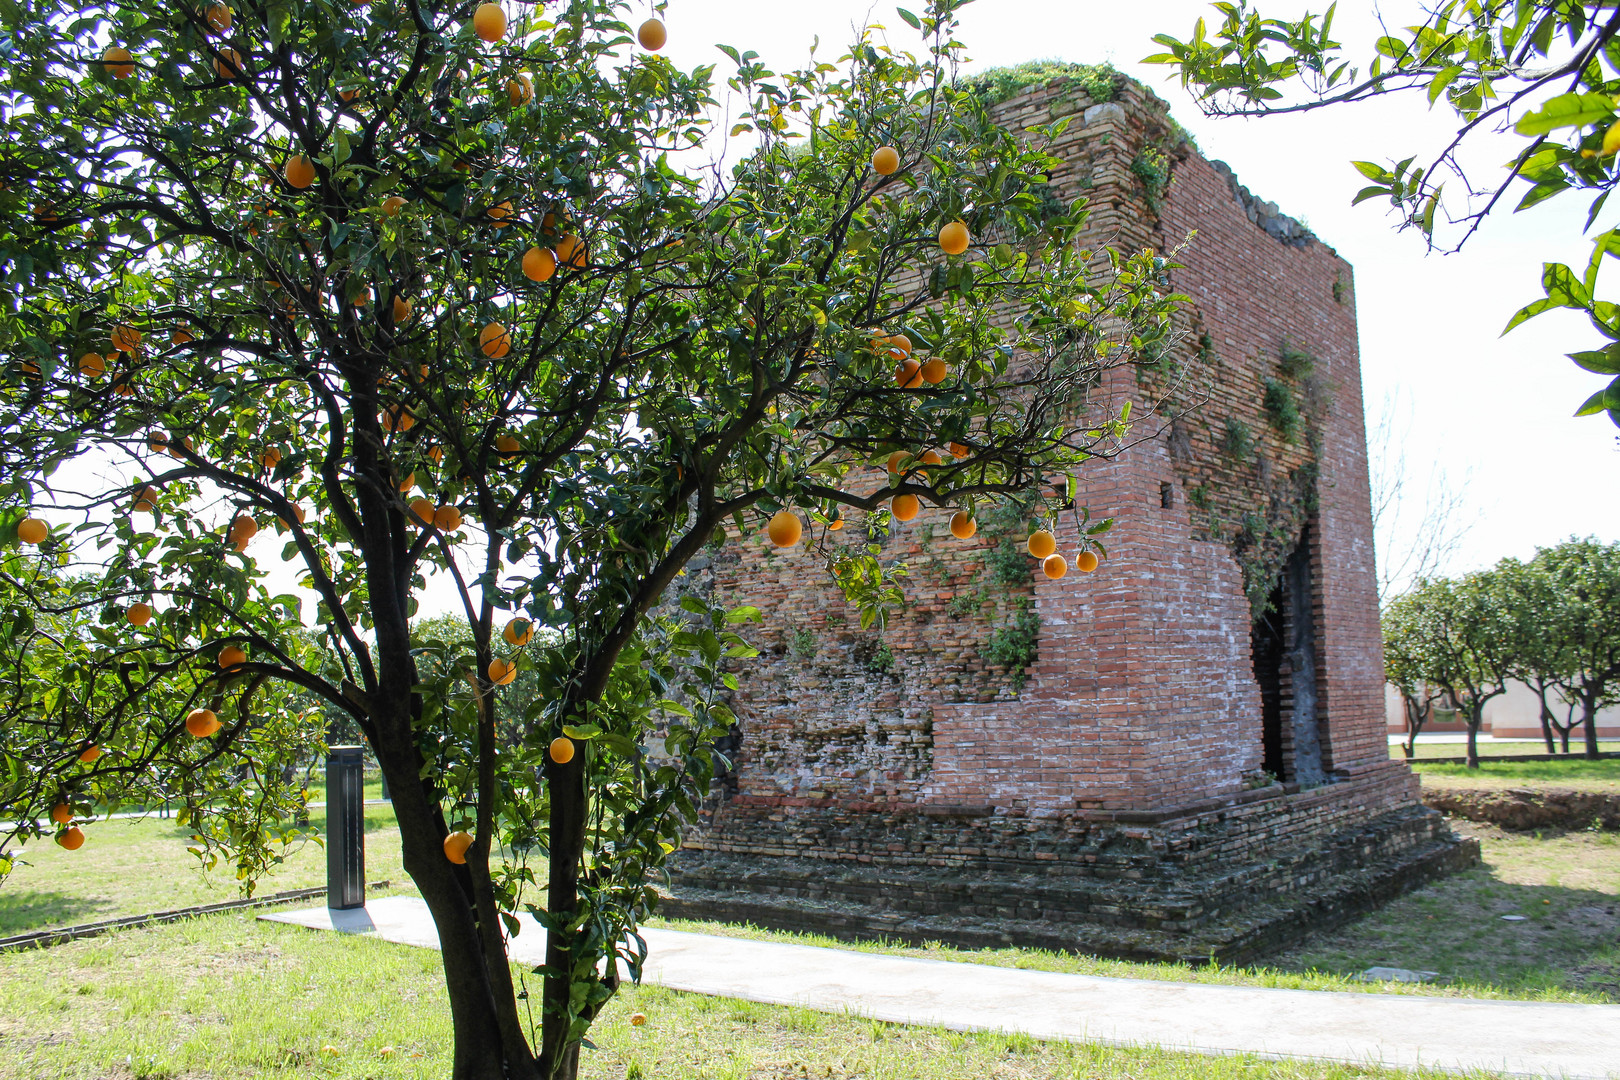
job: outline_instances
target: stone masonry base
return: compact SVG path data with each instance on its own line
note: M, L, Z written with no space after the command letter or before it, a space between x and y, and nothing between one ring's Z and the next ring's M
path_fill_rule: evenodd
M887 938L916 943L935 941L972 948L1019 945L1141 960L1250 962L1307 935L1351 920L1434 878L1478 863L1478 843L1454 836L1438 812L1408 803L1360 817L1381 783L1351 784L1177 815L1077 814L1056 820L862 814L852 817L799 808L789 828L781 815L723 811L682 850L658 911L667 917L729 921L850 938ZM782 847L783 835L839 837L841 845ZM773 841L770 853L747 841L750 836ZM864 822L858 842L849 832L852 821Z

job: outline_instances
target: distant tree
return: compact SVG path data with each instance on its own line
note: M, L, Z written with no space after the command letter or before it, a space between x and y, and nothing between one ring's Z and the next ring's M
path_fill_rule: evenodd
M1147 57L1147 62L1171 65L1208 115L1263 116L1320 109L1393 96L1405 98L1414 116L1430 114L1437 105L1453 113L1457 130L1425 163L1403 149L1392 151L1387 163L1351 162L1368 183L1353 200L1383 199L1396 211L1400 228L1417 230L1431 248L1459 250L1492 214L1511 204L1518 211L1570 192L1589 197L1586 228L1599 220L1620 175L1620 11L1611 0L1448 0L1404 5L1410 16L1392 15L1361 57L1348 56L1332 35L1335 6L1285 19L1265 16L1248 0L1213 4L1220 17L1212 29L1201 17L1185 41L1164 33L1153 39L1166 50ZM1588 266L1578 272L1563 264L1545 263L1542 280L1545 295L1509 318L1507 330L1553 307L1582 311L1601 338L1592 349L1570 354L1577 365L1609 380L1577 409L1577 416L1605 412L1620 426L1620 308L1597 295L1598 274L1607 256L1620 256L1620 227L1598 233ZM1481 151L1495 162L1501 155L1479 143L1491 133L1511 130L1524 140L1504 172L1488 178L1469 171ZM1390 126L1391 138L1404 138L1417 124Z
M1404 756L1409 759L1415 757L1415 742L1428 718L1432 707L1443 695L1428 679L1428 630L1423 606L1407 594L1384 605L1382 609L1383 650L1386 681L1395 687L1401 696L1406 724L1406 738L1402 745Z
M1424 582L1391 605L1387 624L1394 632L1398 676L1410 688L1427 683L1457 707L1467 723L1466 763L1469 768L1478 768L1477 738L1487 701L1505 692L1512 671L1514 635L1512 600L1493 571L1465 575L1460 580L1436 579Z
M1594 539L1571 539L1553 547L1540 549L1530 565L1545 583L1542 592L1557 604L1545 617L1545 631L1549 638L1548 650L1555 659L1540 674L1567 704L1566 722L1561 728L1567 753L1569 727L1578 722L1584 728L1584 757L1598 758L1597 713L1603 708L1620 704L1620 544L1602 544Z
M1559 680L1568 674L1573 659L1562 629L1571 615L1543 565L1537 562L1525 563L1515 559L1503 559L1495 569L1508 598L1514 630L1512 676L1530 687L1538 695L1538 717L1548 754L1558 752L1554 740L1555 732L1561 737L1563 752L1567 753L1570 728L1580 722L1575 704L1560 697Z

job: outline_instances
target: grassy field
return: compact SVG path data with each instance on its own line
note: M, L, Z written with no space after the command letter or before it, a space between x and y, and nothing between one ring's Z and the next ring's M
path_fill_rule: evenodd
M1499 742L1483 737L1478 740L1477 748L1481 758L1545 753L1545 744L1539 741L1529 742ZM1466 752L1466 744L1462 742L1425 742L1420 739L1416 749L1416 759L1451 757L1463 757ZM1602 753L1620 752L1620 742L1600 740L1599 749ZM1584 744L1572 739L1570 759L1578 759L1584 750ZM1392 742L1389 747L1390 757L1404 760L1404 754L1400 745Z
M364 938L312 932L233 913L5 956L6 978L0 981L0 1080L203 1080L245 1077L438 1078L449 1075L449 1022L436 953ZM585 1052L582 1076L607 1080L780 1080L820 1077L868 1080L1344 1080L1351 1078L1450 1077L1456 1075L1233 1056L1209 1057L1151 1049L1039 1042L1026 1036L964 1033L891 1025L848 1016L633 987L610 1004L591 1036L600 1049ZM627 1018L637 1010L648 1015L646 1026L632 1027Z
M1420 776L1425 787L1491 789L1534 787L1552 787L1620 794L1620 759L1606 759L1597 761L1569 760L1526 762L1494 762L1482 760L1480 768L1470 770L1465 765L1425 763L1419 758L1411 766Z
M186 851L192 832L169 819L109 819L84 826L88 840L77 852L66 851L47 838L15 850L21 863L0 889L0 937L31 930L239 899L239 887L231 872L202 873L196 859ZM368 881L404 882L398 831L390 805L366 806L366 867ZM290 849L279 871L260 880L259 895L326 884L326 850L316 843L306 843ZM315 810L310 817L314 828L324 827L324 811Z

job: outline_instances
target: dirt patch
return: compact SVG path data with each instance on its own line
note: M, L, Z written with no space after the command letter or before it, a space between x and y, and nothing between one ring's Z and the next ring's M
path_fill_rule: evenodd
M1541 829L1575 830L1594 829L1620 832L1620 795L1560 788L1508 788L1499 790L1460 788L1426 788L1423 792L1423 803L1444 813L1474 821L1489 823L1505 830L1530 831Z

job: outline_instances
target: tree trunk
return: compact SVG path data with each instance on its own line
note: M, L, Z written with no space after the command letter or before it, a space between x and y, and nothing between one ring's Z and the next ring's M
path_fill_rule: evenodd
M446 827L438 807L429 799L421 781L408 771L400 769L395 755L377 753L383 770L392 775L391 793L400 829L404 868L426 901L437 931L452 1017L454 1042L451 1080L532 1080L537 1077L532 1056L514 1062L504 1048L481 932L500 933L499 927L479 927L468 871L449 862L442 851Z
M1425 709L1419 706L1415 700L1403 694L1403 702L1407 723L1408 736L1403 745L1404 757L1409 760L1415 758L1415 742L1425 722Z
M1470 769L1479 769L1479 764L1477 745L1477 735L1482 722L1482 708L1475 706L1469 711L1466 750L1466 767Z
M555 919L576 910L578 902L578 874L583 853L588 808L584 763L587 747L580 745L573 759L563 766L547 759L550 794L550 849L547 910ZM540 1075L546 1080L574 1080L578 1073L579 1041L570 1039L567 1013L572 983L571 974L574 963L567 937L548 931L543 996L544 1015L540 1053Z
M1581 701L1583 718L1585 751L1584 758L1588 760L1599 760L1599 751L1597 729L1597 693L1589 692L1582 695Z
M1546 686L1538 686L1539 715L1540 723L1548 755L1555 753L1554 742L1551 719L1551 711L1546 703Z

